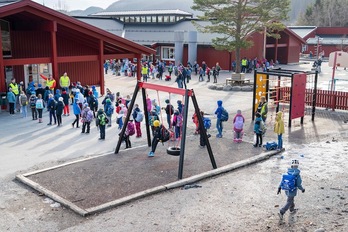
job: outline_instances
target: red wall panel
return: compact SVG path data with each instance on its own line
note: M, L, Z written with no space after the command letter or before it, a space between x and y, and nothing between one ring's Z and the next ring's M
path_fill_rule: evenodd
M86 85L99 85L100 83L99 76L99 72L98 61L91 61L87 62L83 62L67 63L62 63L58 64L58 70L60 74L67 72L67 73L70 78L71 82L75 82L80 81L83 86ZM59 81L59 77L55 79Z
M38 31L11 31L11 42L12 52L13 58L29 58L46 57L50 57L51 51L50 39L50 35L48 32Z
M57 48L58 56L69 56L90 55L98 55L98 49L87 46L84 42L76 40L71 39L70 40L69 35L63 34L57 34Z

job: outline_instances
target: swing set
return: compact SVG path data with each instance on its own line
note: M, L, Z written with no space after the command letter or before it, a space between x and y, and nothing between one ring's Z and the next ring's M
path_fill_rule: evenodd
M184 102L182 113L183 113L183 122L179 139L178 144L167 148L167 155L180 156L179 160L178 179L183 179L183 171L185 150L186 140L187 124L189 103L189 98L191 98L199 121L200 129L203 133L202 134L205 141L210 160L213 168L214 169L218 168L217 167L215 160L204 125L203 121L195 94L193 89L182 89L143 82L138 81L135 87L134 93L131 101L129 105L127 114L124 125L120 133L117 145L115 150L115 154L118 154L126 131L126 128L133 110L134 105L140 88L142 92L145 119L147 140L148 146L151 147L152 143L150 129L149 117L149 113L147 109L146 94L146 90L148 89L157 91L158 102L160 107L159 91L164 92L171 94L177 94L183 96ZM161 114L161 122L164 127L163 122L162 111ZM180 147L178 146L180 142Z

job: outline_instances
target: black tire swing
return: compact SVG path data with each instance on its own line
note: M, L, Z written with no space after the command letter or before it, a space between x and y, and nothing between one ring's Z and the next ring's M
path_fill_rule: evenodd
M168 155L175 156L180 156L180 151L181 151L180 147L176 146L171 146L166 149ZM157 95L159 107L162 109L162 107L160 105L160 101L159 92L157 89ZM160 111L161 116L162 124L163 122L162 111ZM169 100L170 98L170 92L169 94ZM164 128L163 123L162 126ZM163 131L164 134L164 129Z

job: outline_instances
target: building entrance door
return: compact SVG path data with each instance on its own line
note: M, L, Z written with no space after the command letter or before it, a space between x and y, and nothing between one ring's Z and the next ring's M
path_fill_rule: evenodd
M24 71L25 81L24 85L27 87L30 82L34 81L36 88L38 87L38 84L41 84L44 89L45 85L45 80L40 77L40 74L42 74L48 77L49 74L52 73L52 64L50 63L46 64L28 64L24 65Z

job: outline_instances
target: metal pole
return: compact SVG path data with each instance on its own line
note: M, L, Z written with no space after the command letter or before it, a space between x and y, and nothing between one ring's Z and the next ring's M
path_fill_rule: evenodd
M333 69L332 73L331 88L331 103L332 109L334 112L335 108L334 99L335 97L333 93L334 92L335 80L335 74L337 62L337 52L335 52L334 58Z
M316 71L315 76L315 80L313 93L312 98L312 121L314 121L316 108L317 94L317 89L318 75L318 71Z
M125 132L125 130L126 130L130 115L131 115L133 107L134 106L137 95L139 88L139 86L137 82L132 98L132 99L128 108L127 114L124 125L122 128L121 133L119 135L119 139L115 150L115 154L118 154L121 144L122 143Z
M183 122L181 138L180 153L179 166L178 175L178 179L182 179L183 177L184 156L185 150L186 136L187 126L188 110L189 102L189 98L188 94L189 90L186 89L185 94L185 102L184 109Z
M215 170L217 167L216 163L211 146L207 135L206 130L204 127L204 124L202 116L201 116L199 107L194 93L193 91L192 97L192 101L194 105L196 115L197 115L199 121L200 131L204 132L203 133L203 137L205 141L210 159L212 165Z
M281 76L278 76L278 81L276 93L277 97L277 104L276 102L277 106L276 109L276 113L279 112L280 100L280 92L281 80Z
M253 121L255 117L255 113L256 109L255 109L256 93L257 77L257 71L255 68L254 73L254 79L253 94L252 109L252 121Z
M152 142L151 141L150 127L149 120L149 116L150 112L148 112L147 107L146 96L146 92L145 88L142 88L142 92L143 102L144 110L145 120L146 130L148 146L150 147Z

